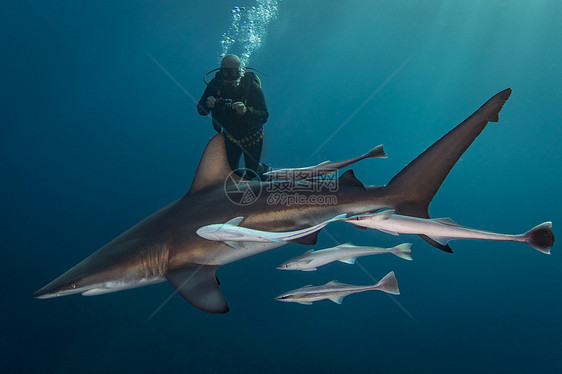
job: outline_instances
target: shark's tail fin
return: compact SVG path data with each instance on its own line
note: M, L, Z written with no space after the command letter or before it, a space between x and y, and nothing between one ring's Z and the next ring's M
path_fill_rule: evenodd
M524 240L526 244L539 251L546 254L550 254L550 250L554 243L554 235L551 228L552 226L552 222L545 222L541 224L536 226L523 235Z
M394 202L393 207L398 214L424 218L429 218L428 207L434 196L454 165L483 130L489 122L497 122L499 118L499 113L511 93L511 89L507 89L494 96L468 118L440 139L409 164L392 179L384 189L388 195L388 200ZM442 245L422 236L427 242L445 251L451 251L449 247Z
M388 157L384 151L383 146L382 144L377 146L363 156L365 158L386 158Z
M399 295L400 293L398 285L398 282L393 271L391 271L383 278L376 284L373 287L373 289L377 289L386 293L392 294L395 295Z
M411 253L411 249L412 243L404 243L399 245L398 245L390 249L390 252L398 257L403 259L405 260L412 261Z

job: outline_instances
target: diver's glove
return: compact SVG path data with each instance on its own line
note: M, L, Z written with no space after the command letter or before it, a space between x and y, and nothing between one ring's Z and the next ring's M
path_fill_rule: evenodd
M232 108L240 115L242 115L246 113L247 109L243 102L236 102L232 104Z
M215 97L211 96L210 95L207 99L206 104L209 109L211 109L215 107L216 99Z

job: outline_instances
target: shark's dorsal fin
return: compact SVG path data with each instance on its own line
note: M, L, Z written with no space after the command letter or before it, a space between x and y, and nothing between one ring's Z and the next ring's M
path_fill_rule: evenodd
M229 175L235 176L230 168L228 164L224 143L224 136L221 134L217 134L208 143L203 153L190 189L188 194L191 194L200 190L223 183Z
M166 273L166 278L183 298L195 307L205 312L213 314L222 314L228 312L229 308L226 301L219 288L218 280L215 274L217 266L197 265L192 265L183 268L171 270Z
M365 187L361 181L355 176L353 169L349 169L349 170L342 174L339 178L339 183L340 185L353 186L360 187L364 189L365 189Z

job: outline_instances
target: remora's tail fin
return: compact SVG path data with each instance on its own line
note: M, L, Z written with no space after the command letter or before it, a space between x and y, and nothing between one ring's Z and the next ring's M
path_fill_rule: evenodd
M552 226L552 222L545 222L533 228L523 235L525 239L525 243L537 250L541 252L546 254L550 254L550 250L554 243L554 235L551 228Z
M411 253L411 249L412 243L405 243L398 245L390 249L391 253L402 259L410 261L412 261Z
M393 271L391 271L375 285L374 284L373 288L376 289L383 291L383 292L395 295L399 295L400 293L398 285L398 282Z
M509 88L495 95L473 114L460 124L440 139L409 164L392 179L384 189L388 192L389 201L395 202L393 206L398 214L424 218L429 218L428 207L434 196L454 165L483 130L489 122L497 122L499 118L499 113L511 93ZM427 242L443 250L451 251L449 247L441 245L422 236Z
M370 151L361 157L366 158L386 158L388 157L384 151L383 146L382 144L377 146Z

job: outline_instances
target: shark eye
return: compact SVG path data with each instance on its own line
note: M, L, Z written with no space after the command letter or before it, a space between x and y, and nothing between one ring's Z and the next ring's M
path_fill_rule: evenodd
M70 286L71 289L76 289L77 287L75 283L72 283Z

